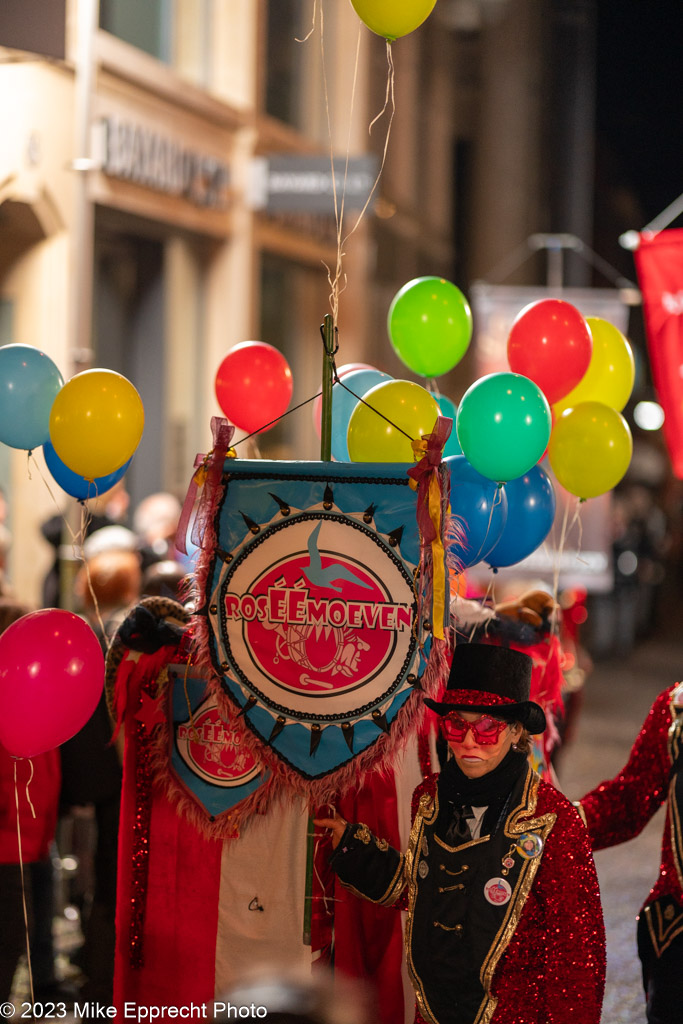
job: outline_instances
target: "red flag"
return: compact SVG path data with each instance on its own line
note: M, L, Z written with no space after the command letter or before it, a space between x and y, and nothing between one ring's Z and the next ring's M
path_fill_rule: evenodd
M654 385L665 415L664 432L674 472L678 478L683 479L683 229L671 229L652 234L645 232L640 235L640 244L634 255L637 274L643 298L644 318Z

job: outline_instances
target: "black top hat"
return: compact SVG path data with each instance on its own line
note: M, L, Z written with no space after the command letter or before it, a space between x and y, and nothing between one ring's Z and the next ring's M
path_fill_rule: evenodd
M529 700L532 665L532 660L528 655L513 649L488 644L460 643L455 648L447 686L440 702L424 697L424 703L442 717L456 710L491 714L495 717L510 721L520 722L532 734L542 733L546 727L545 713L539 704Z

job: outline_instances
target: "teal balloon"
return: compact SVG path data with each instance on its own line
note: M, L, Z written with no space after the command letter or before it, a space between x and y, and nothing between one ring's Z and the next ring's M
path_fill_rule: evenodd
M441 411L441 415L452 419L453 423L451 433L444 447L443 456L444 458L458 455L462 455L462 450L457 437L456 425L457 407L449 398L441 395L435 397Z
M554 489L549 476L540 466L535 465L523 476L509 481L504 488L507 500L507 519L500 537L485 559L492 568L511 566L523 560L540 546L549 534L554 520L556 504Z
M541 389L527 377L511 372L501 372L484 376L473 383L464 394L459 407L456 420L457 435L464 455L475 469L489 479L502 483L522 476L541 459L548 444L552 426L551 409Z
M496 483L480 474L472 467L463 455L449 457L443 460L450 472L450 498L451 512L460 528L461 535L450 544L449 551L458 560L460 572L487 558L488 553L493 550L503 534L507 518L507 500L504 488L499 487Z
M391 380L391 376L376 369L361 369L344 374L342 384L338 381L333 385L332 392L331 453L335 460L346 462L350 461L347 441L348 427L351 416L359 400L374 386Z
M11 447L30 451L39 447L49 440L49 423L52 404L64 381L56 365L45 353L34 347L21 344L12 344L0 347L0 441Z
M421 277L408 282L397 292L389 308L387 324L390 341L396 353L403 363L416 373L429 378L447 373L460 361L467 350L472 336L472 315L467 299L457 286L440 277Z

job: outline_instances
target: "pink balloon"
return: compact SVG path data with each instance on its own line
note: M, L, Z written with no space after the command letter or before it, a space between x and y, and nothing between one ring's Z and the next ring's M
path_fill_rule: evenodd
M315 429L319 439L321 435L322 395L318 395L313 402L312 411L312 416ZM374 370L376 368L368 364L362 363L348 363L337 368L337 375L340 379L347 374L359 370Z
M57 747L76 733L89 720L99 701L104 681L104 657L97 637L87 622L72 612L56 609L45 609L24 615L0 634L0 741L14 757L32 757Z

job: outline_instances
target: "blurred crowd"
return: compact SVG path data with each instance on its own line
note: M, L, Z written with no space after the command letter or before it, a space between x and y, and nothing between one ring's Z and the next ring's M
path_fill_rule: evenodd
M60 748L30 759L31 777L26 776L26 759L14 760L0 745L0 1002L8 1000L19 984L25 997L31 984L37 1002L91 1000L110 1005L112 1001L119 810L122 773L120 748L113 744L111 723L104 695L86 726ZM41 608L67 608L86 618L105 651L126 614L143 597L158 596L183 601L183 583L190 567L187 557L176 550L175 539L181 508L178 498L168 493L150 494L133 509L123 480L107 493L85 505L82 534L74 542L73 526L60 514L43 523L42 536L53 552L52 563L44 579ZM11 536L6 524L6 500L0 491L0 632L32 609L16 599L7 570ZM21 859L16 821L16 794L25 790L34 812L21 818ZM68 959L56 949L54 923L66 925L71 935ZM26 959L27 927L30 940L30 977L16 968Z

